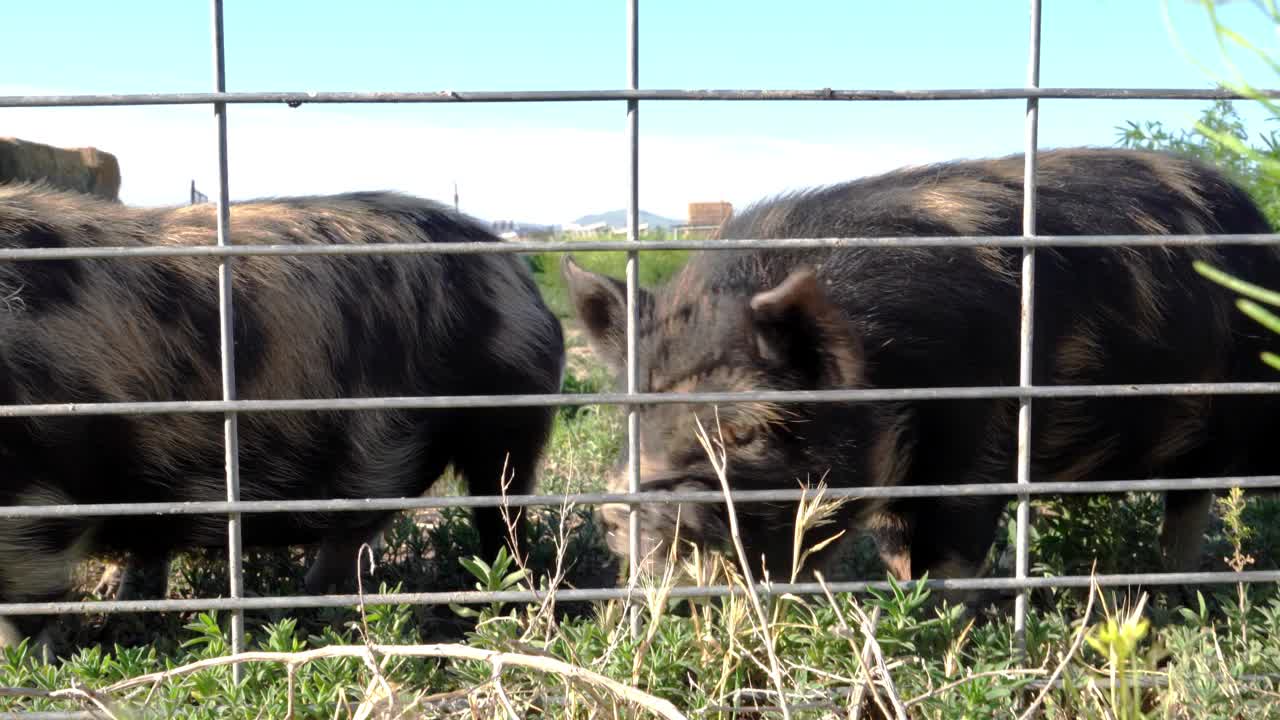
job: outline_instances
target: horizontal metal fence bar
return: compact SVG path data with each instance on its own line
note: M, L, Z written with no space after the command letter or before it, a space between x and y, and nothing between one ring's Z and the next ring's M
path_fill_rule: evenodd
M66 711L51 710L43 712L29 711L0 712L0 720L100 720L110 716L100 712L94 712L86 710ZM74 698L62 698L66 704L82 702Z
M887 90L817 89L655 89L488 91L296 91L172 93L85 94L69 95L45 94L0 96L0 107L135 106L146 105L183 105L220 103L235 104L262 104L283 103L295 106L307 103L484 103L623 101L909 101L1041 99L1186 100L1249 99L1247 95L1224 89L1197 88L1030 88L1007 88ZM1266 97L1280 97L1280 89L1259 89L1257 93Z
M433 396L385 396L358 398L116 402L27 404L0 405L0 417L185 414L192 413L334 411L441 409L609 405L727 404L762 401L784 403L874 402L941 400L985 400L989 399L1177 396L1200 395L1252 395L1280 393L1280 382L1213 382L1199 383L1131 384L1051 386L982 386L964 387L841 389L810 391L750 391L683 393L611 393Z
M243 598L210 598L196 599L62 602L0 603L0 615L75 614L220 610L263 610L357 606L362 599L357 594L334 594L330 595L278 596ZM937 589L960 590L1006 590L1052 588L1088 588L1094 580L1103 587L1146 585L1266 583L1280 582L1280 570L1257 570L1238 572L1146 573L1017 578L973 578L899 582L898 587L909 589L921 584ZM453 591L442 592L367 594L362 598L366 605L408 604L415 605L510 603L539 602L547 598L548 592L512 591ZM557 602L591 602L633 598L642 594L642 589L617 588L561 589L554 592ZM726 585L698 586L689 585L671 588L670 598L720 597L745 594L743 587ZM819 583L759 583L756 590L762 594L822 595L824 591ZM826 582L826 589L834 593L864 592L868 590L891 590L888 581Z
M0 712L0 720L101 720L109 716L98 712L93 712L86 710L64 712L57 711L41 712L21 712ZM64 698L63 702L71 703L80 702L74 698Z
M735 250L776 250L845 248L1040 247L1166 247L1280 244L1280 233L1245 234L1022 236L906 236L843 238L757 238L712 240L594 241L533 241L346 244L322 245L213 245L167 246L158 245L42 248L0 248L0 261L29 261L134 258L276 256L385 256L439 254L475 255L559 252L602 252L690 250L730 251Z
M524 507L559 505L599 505L608 503L665 504L680 502L708 504L724 501L721 490L680 492L658 491L631 493L602 492L557 494L493 495L345 499L161 502L0 506L0 519L64 517L224 514L232 512L252 514L292 512L348 512L393 511L437 508ZM1132 492L1161 492L1183 490L1218 490L1236 487L1246 490L1280 489L1280 475L1133 480L1037 482L1025 487L1016 483L988 483L885 487L828 487L823 490L823 498L906 498L1092 494ZM734 503L773 502L791 502L816 497L816 490L778 489L774 490L734 490Z

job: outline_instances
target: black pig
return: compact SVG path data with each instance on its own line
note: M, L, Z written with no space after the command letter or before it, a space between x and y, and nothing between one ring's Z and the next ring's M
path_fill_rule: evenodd
M1019 248L934 248L699 251L663 289L641 292L638 357L641 390L653 392L986 386L1017 385L1021 265ZM1275 379L1259 358L1271 335L1232 307L1234 296L1193 271L1197 258L1264 286L1280 286L1280 255L1270 246L1041 249L1036 268L1034 383L1041 385L1156 383ZM801 480L845 487L1014 482L1018 401L1002 399L855 403L727 403L718 408L728 459L727 479L735 489L795 488ZM1280 472L1269 427L1277 402L1268 396L1160 397L1042 399L1033 402L1033 479L1063 481ZM1021 235L1024 163L1021 155L910 168L764 201L727 220L717 235L732 238L791 238L881 236ZM1061 149L1039 154L1037 232L1044 235L1266 233L1272 230L1244 191L1211 167L1168 154L1102 149ZM878 534L883 559L897 577L955 578L975 574L988 551L1007 497L851 501L837 518L839 526ZM694 415L715 436L713 407L675 404L640 409L642 490L720 490L718 481L695 435ZM621 374L625 364L625 284L566 261L563 267L574 309L597 355ZM668 546L679 523L680 537L712 549L728 547L723 504L641 505L641 551ZM795 504L738 503L745 553L778 580L791 576ZM1176 492L1167 495L1162 544L1167 566L1175 570L1195 569L1212 499L1209 492ZM627 507L613 505L602 512L615 552L627 551ZM610 489L626 490L625 476L619 471Z
M235 368L240 399L551 393L560 388L565 359L561 324L546 307L522 259L507 254L425 255L327 257L247 257L233 259ZM213 258L185 258L0 262L0 404L221 400L217 263ZM486 409L382 410L244 413L239 418L241 497L246 500L420 496L451 464L475 494L499 494L505 466L511 494L529 492L552 425L552 407ZM0 418L0 505L224 500L224 418L219 414L187 414ZM126 555L134 568L162 568L171 550L226 545L226 517L214 515L0 520L0 602L56 600L67 594L73 565L91 552ZM237 202L230 210L230 231L235 244L364 244L499 241L478 222L438 204L391 192ZM41 185L0 185L0 248L215 244L215 207L209 204L160 209L131 208ZM320 553L305 582L309 593L350 585L358 546L379 534L393 512L243 514L245 547L320 543ZM494 555L508 536L500 509L484 508L474 514L485 554ZM14 627L9 635L32 634L33 627Z

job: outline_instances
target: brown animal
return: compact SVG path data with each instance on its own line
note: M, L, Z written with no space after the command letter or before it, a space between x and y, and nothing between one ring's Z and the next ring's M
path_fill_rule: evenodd
M641 291L638 357L641 391L663 392L986 386L1017 385L1020 312L1020 249L930 247L699 251L664 288ZM1274 338L1232 307L1234 295L1194 272L1197 258L1264 286L1280 286L1280 255L1273 247L1044 248L1037 255L1033 381L1040 385L1113 384L1276 379L1258 355ZM1015 482L1016 399L722 404L718 410L728 457L728 480L735 489L795 488L804 480L842 487ZM1033 402L1033 478L1062 481L1280 472L1271 426L1277 401L1266 395L1041 399ZM1012 156L910 168L765 201L726 221L720 237L747 238L1021 235L1024 158ZM1037 232L1046 235L1116 234L1265 233L1272 231L1245 192L1211 167L1172 155L1104 149L1063 149L1039 154ZM979 570L1008 497L853 500L837 516L837 526L878 535L883 560L899 579L968 577ZM694 417L715 435L715 407L664 403L639 410L642 490L720 490L695 431ZM572 304L595 352L621 375L625 365L625 284L566 261L563 268ZM640 505L641 550L665 549L675 534L707 549L726 548L728 536L723 504ZM783 580L791 573L795 503L739 503L737 507L747 559ZM1178 492L1167 495L1162 545L1169 569L1193 570L1199 558L1211 497L1209 492ZM627 551L627 507L611 506L601 512L615 552ZM621 471L610 489L626 490Z

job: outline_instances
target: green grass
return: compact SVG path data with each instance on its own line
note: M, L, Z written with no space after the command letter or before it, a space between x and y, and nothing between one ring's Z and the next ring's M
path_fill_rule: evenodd
M559 317L566 320L570 315L570 310L562 276L559 271L564 252L532 254L528 256L537 282L549 307ZM690 254L686 251L660 250L645 251L638 252L639 260L639 279L642 286L651 287L667 280L684 264ZM608 274L620 279L625 279L626 253L617 251L583 251L570 254L578 264L587 269Z

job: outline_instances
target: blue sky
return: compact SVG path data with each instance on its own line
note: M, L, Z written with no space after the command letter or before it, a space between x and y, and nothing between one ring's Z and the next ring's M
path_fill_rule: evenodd
M232 197L391 188L448 201L458 181L463 209L486 218L565 223L582 214L625 206L625 112L622 102L490 105L234 106L229 111ZM461 90L621 88L625 85L625 4L620 0L512 2L225 0L228 90ZM1025 82L1029 10L1022 0L941 0L766 2L640 0L640 86L647 88L918 88L1017 87ZM795 186L837 181L912 163L1017 152L1023 143L1023 102L664 102L641 103L641 207L679 218L690 201L727 199L738 205ZM205 0L44 1L7 3L0 12L6 68L2 94L203 91L212 88L209 11ZM1123 87L1207 87L1211 79L1173 45L1171 28L1191 54L1218 72L1222 69L1203 8L1188 0L1167 0L1172 26L1165 25L1162 0L1045 0L1043 14L1042 86ZM95 145L121 157L124 201L139 204L182 203L190 180L209 193L216 186L211 111L205 108L0 109L0 133L63 145ZM1116 126L1127 120L1161 119L1185 127L1206 103L1191 101L1057 101L1042 102L1040 147L1114 143ZM1249 0L1235 0L1219 8L1223 21L1276 52L1277 37ZM1256 62L1242 64L1251 81L1275 87L1277 78ZM1246 118L1262 117L1246 104Z

